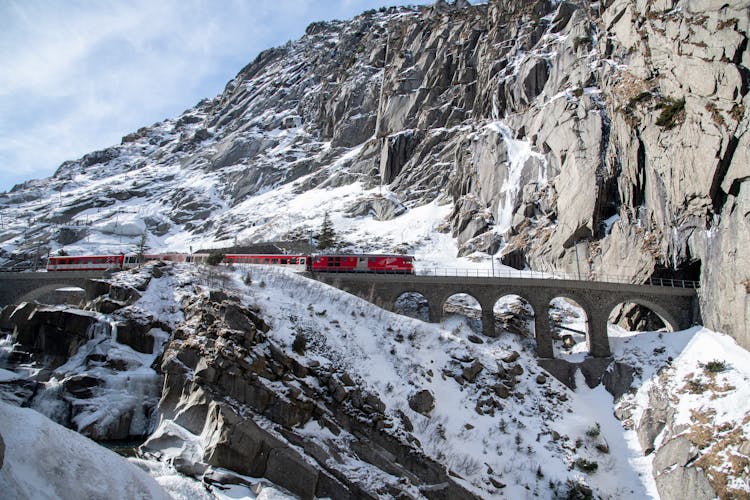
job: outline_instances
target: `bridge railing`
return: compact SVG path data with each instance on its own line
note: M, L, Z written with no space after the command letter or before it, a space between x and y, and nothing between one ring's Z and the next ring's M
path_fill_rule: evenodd
M43 266L36 266L36 268L32 265L16 265L16 266L0 268L0 272L29 272L38 270L41 271L47 271Z
M633 284L632 278L626 276L610 275L598 275L591 277L576 274L554 273L520 270L472 268L426 267L420 267L415 270L415 274L421 276L462 277L484 277L540 279L555 279L581 281L588 281L614 283ZM697 289L701 286L698 281L664 278L650 278L644 282L638 284L657 286Z

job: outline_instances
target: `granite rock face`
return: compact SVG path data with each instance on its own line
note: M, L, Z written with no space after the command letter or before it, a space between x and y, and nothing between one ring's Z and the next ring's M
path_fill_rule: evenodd
M270 329L256 310L241 305L238 298L223 293L219 295L197 295L183 300L185 321L176 328L162 358L161 370L164 374L164 386L159 404L160 424L143 446L145 450L158 453L182 472L200 478L213 466L256 477L265 477L301 497L372 498L399 494L407 482L418 488L426 498L477 498L450 477L447 468L424 455L415 444L397 431L385 412L386 406L376 395L363 389L345 372L335 372L317 365L303 365L264 335ZM352 471L366 466L369 477L366 484ZM303 430L318 427L325 440ZM352 470L352 460L359 465Z

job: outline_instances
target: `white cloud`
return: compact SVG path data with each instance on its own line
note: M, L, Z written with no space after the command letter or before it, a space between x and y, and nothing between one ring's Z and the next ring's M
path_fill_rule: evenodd
M197 103L202 98L215 96L233 76L262 50L302 36L306 25L315 20L351 17L365 10L400 2L368 0L313 1L305 0L136 0L132 1L46 0L5 0L0 3L0 170L0 191L26 179L51 175L60 163L119 142L122 136L138 128L175 115Z

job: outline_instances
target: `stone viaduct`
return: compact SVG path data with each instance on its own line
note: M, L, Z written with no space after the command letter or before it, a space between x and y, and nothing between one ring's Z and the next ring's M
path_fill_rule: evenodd
M621 303L635 303L646 307L660 316L673 331L687 328L699 319L696 289L692 288L554 279L480 277L455 277L379 274L329 273L306 273L311 277L363 298L393 312L397 298L406 292L416 292L425 297L429 305L429 318L431 322L440 322L445 301L453 295L461 293L474 297L481 305L483 333L488 336L495 336L495 323L493 309L496 302L507 295L518 295L530 303L534 311L534 317L538 358L553 358L553 340L548 310L551 301L558 297L572 299L585 311L588 326L587 343L590 354L595 357L606 357L611 355L607 331L607 322L611 311Z
M395 309L396 300L404 293L413 292L421 294L428 301L430 322L440 322L446 300L456 294L466 294L475 298L481 306L483 333L488 336L495 336L494 304L506 295L519 295L533 307L538 357L553 358L553 340L548 309L552 300L559 297L573 300L585 311L587 322L587 343L590 354L595 357L607 357L611 354L607 332L607 320L612 310L621 303L634 303L647 307L661 317L668 326L675 330L686 329L699 319L697 294L694 288L554 279L433 276L342 273L305 273L310 277L361 297L391 311ZM86 281L103 277L103 271L80 271L59 273L34 272L0 273L0 306L18 302L38 300L66 287L86 288Z
M39 272L6 272L0 273L0 307L14 303L35 301L51 295L64 288L77 287L85 290L87 280L100 278L104 275L104 271L72 271L55 273Z

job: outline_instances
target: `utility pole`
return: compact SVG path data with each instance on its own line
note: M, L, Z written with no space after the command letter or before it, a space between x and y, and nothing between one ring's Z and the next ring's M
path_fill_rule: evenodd
M40 256L39 257L40 246L40 242L37 242L36 250L35 254L34 265L34 270L35 272L38 268Z
M313 269L312 263L311 261L313 257L313 232L311 228L309 231L309 241L308 239L309 246L308 259L310 260L307 267L312 271Z
M579 282L581 280L580 269L579 259L578 248L578 242L577 240L574 244L576 259L576 265L578 278Z

